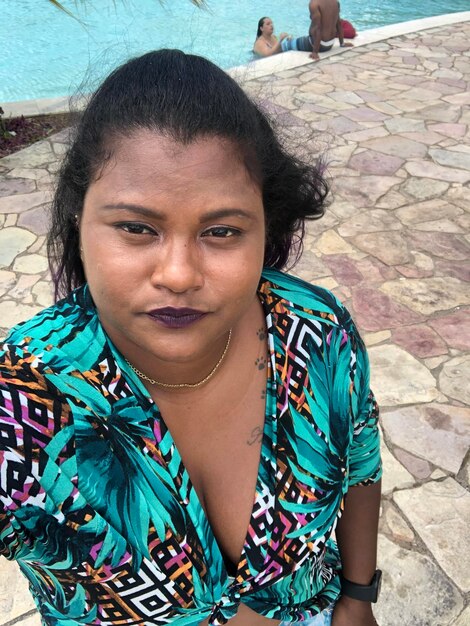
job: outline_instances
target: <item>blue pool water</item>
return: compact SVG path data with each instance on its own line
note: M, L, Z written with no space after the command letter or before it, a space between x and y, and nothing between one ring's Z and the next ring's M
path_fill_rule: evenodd
M207 9L197 9L187 0L93 0L82 3L71 0L62 0L62 4L71 10L81 21L74 20L44 0L1 0L0 57L0 102L61 96L74 93L80 89L88 91L113 67L127 58L155 48L172 47L206 56L226 68L249 62L258 19L264 15L272 16L277 32L285 30L298 37L308 33L308 0L207 0ZM428 0L421 2L406 0L341 0L342 16L348 19L360 30L446 13L470 10L470 0L453 0L452 5L446 0Z

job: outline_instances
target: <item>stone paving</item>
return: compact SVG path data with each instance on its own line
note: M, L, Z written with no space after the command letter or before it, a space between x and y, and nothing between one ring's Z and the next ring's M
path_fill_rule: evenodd
M380 564L384 571L383 591L376 612L380 626L470 626L470 558L468 524L470 517L469 470L470 419L470 266L469 262L470 220L470 21L459 24L394 38L301 67L248 81L245 85L292 135L302 138L303 148L313 154L324 152L332 187L332 203L324 220L310 224L303 257L295 271L303 278L332 289L350 308L369 347L373 385L382 409L384 490L379 542ZM44 246L50 189L68 134L64 132L0 161L0 325L5 329L52 302ZM0 563L0 625L38 626L39 621L15 565Z

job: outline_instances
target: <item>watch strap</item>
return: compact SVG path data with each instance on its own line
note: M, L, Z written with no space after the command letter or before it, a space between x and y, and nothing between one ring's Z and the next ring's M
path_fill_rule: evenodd
M340 575L341 585L341 594L357 600L375 603L378 597L380 589L381 577L382 573L381 570L376 570L372 579L368 585L353 582Z

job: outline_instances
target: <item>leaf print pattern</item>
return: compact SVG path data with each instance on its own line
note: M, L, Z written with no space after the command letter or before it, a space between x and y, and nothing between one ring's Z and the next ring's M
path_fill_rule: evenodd
M267 332L260 328L257 340L267 341L269 349L268 372L265 425L259 435L261 454L254 506L236 576L230 577L214 536L168 428L141 383L105 335L86 285L12 330L0 352L0 554L17 561L27 579L45 626L158 626L171 623L194 626L207 618L212 626L225 623L236 614L240 601L269 618L291 622L312 619L337 600L339 557L332 536L349 486L377 481L381 473L376 403L369 387L369 369L366 351L347 310L327 291L275 270L264 270L258 294L265 312Z

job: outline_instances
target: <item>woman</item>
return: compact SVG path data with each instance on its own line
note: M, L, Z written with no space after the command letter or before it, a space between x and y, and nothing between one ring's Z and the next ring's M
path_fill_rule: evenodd
M265 57L282 52L282 43L284 39L289 38L288 34L284 32L280 34L279 39L274 35L274 26L270 17L261 17L258 23L256 38L253 48L253 52L257 55Z
M49 251L57 294L66 298L11 331L0 355L0 554L17 560L30 585L44 624L58 626L92 625L230 624L244 626L294 623L374 626L371 608L379 575L374 573L380 488L380 465L376 406L369 389L367 353L347 312L331 293L282 273L307 219L321 217L327 188L321 174L285 152L267 119L233 80L208 60L164 49L130 61L108 76L86 108L62 167L53 206ZM336 529L339 553L331 536Z
M311 52L312 46L308 36L297 38L293 38L286 33L281 33L278 40L274 34L274 26L270 17L262 17L258 23L257 34L253 49L253 52L259 56L264 57L291 50Z

